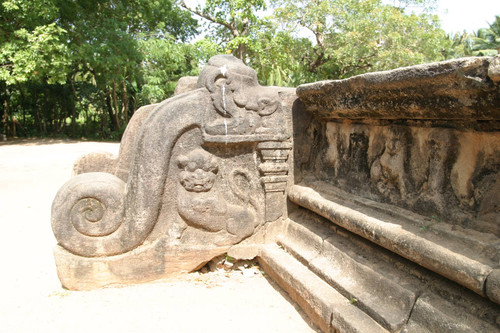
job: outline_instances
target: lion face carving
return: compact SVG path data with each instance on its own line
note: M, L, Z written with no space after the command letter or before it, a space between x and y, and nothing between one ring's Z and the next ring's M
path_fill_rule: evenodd
M179 156L177 162L178 166L181 170L179 174L179 180L182 186L189 192L207 192L211 190L215 181L218 171L217 159L212 155L201 149L195 149L187 154Z

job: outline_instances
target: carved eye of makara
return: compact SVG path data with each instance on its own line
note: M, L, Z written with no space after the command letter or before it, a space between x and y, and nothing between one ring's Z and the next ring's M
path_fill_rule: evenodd
M270 115L276 111L278 106L278 102L269 98L265 97L258 99L258 114L261 116L266 116Z

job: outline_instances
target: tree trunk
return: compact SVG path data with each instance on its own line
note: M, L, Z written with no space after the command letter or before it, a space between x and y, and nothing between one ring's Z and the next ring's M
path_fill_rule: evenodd
M112 105L112 101L111 92L107 91L106 92L106 101L107 109L111 123L111 130L113 131L118 129L117 119L114 114Z
M116 84L114 78L112 81L112 97L114 113L115 120L116 130L119 130L121 126L120 121L118 103L117 103Z
M247 51L247 46L244 44L240 44L236 50L235 52L235 56L240 59L241 59L244 63L246 59L245 59Z
M3 133L0 134L8 135L7 134L9 129L8 127L8 123L9 105L8 100L10 99L9 92L9 91L6 87L5 92L6 97L3 103L4 106L2 112L1 121L3 129Z
M76 137L76 109L77 101L78 101L73 79L70 76L69 79L71 87L73 99L71 114L72 120L72 136L75 137Z
M129 111L128 98L127 88L126 87L125 81L126 80L122 81L122 91L123 95L122 100L122 113L124 117L125 124L128 124L129 120L128 111Z

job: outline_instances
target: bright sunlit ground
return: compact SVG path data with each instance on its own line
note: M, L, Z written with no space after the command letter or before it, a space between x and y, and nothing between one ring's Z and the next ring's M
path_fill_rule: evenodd
M118 152L118 143L53 143L28 140L28 144L0 145L0 260L2 264L2 273L0 277L0 332L16 333L37 332L45 333L88 332L124 333L129 332L168 333L185 332L317 332L304 320L302 311L286 298L274 284L258 271L247 276L237 271L228 273L219 271L205 274L197 273L163 282L139 285L121 288L110 288L84 292L69 291L62 289L57 276L52 250L56 243L50 224L50 209L52 200L62 184L70 178L73 161L82 154L94 151Z

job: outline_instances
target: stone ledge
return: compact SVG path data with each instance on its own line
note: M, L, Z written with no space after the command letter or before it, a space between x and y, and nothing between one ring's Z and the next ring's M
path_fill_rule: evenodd
M337 291L390 332L453 332L454 327L466 328L470 332L496 332L495 323L500 313L498 305L449 280L338 226L326 219L304 208L297 208L288 218L285 229L277 240L281 248ZM425 308L420 306L425 303Z
M319 193L308 187L293 185L289 191L289 199L296 204L312 211L328 219L338 225L414 262L443 276L462 285L480 295L485 296L486 279L493 271L493 267L450 250L442 245L432 242L416 234L404 229L400 224L395 223L396 219L392 219L387 215L385 219L383 214L375 214L377 218L326 199ZM488 294L493 296L497 294L495 290L489 290ZM500 303L496 297L489 297L493 302ZM495 283L491 283L489 287L494 289Z
M481 332L497 332L498 329L486 323L480 321L466 313L459 311L450 304L447 304L434 295L424 294L417 300L412 312L410 319L407 324L401 332L403 333L420 332L441 332L458 333Z
M259 257L259 262L267 274L297 302L311 320L324 332L333 332L362 333L366 332L377 333L388 332L362 311L352 304L344 297L333 288L309 270L303 265L276 245L269 245L262 247Z
M339 292L347 299L356 300L355 305L375 320L383 327L391 332L399 331L407 321L416 298L417 292L402 287L384 275L377 272L371 267L371 263L362 263L357 255L351 250L351 246L339 242L339 236L325 228L323 224L315 221L307 223L308 218L294 215L290 217L286 232L278 238L279 244L305 266ZM388 270L394 271L388 267L384 267L386 275Z
M424 120L442 119L447 120L500 120L500 98L498 82L494 81L496 78L498 57L471 57L428 64L413 66L387 71L364 74L342 80L323 81L302 85L297 88L297 95L306 106L306 110L321 119L391 119Z

